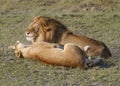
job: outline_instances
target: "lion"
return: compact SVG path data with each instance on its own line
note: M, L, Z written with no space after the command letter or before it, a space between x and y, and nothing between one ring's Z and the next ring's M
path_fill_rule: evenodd
M104 42L99 41L91 38L85 37L87 36L79 35L75 34L70 31L60 22L54 19L49 17L39 16L37 17L35 17L32 22L28 27L26 30L26 38L28 41L32 41L32 43L43 41L52 43L56 43L63 44L63 45L67 43L73 43L77 45L83 50L85 46L90 45L88 46L92 46L91 47L87 53L86 53L88 57L96 57L111 58L112 56L112 55L110 51Z
M70 67L83 69L87 69L88 67L93 66L99 63L100 63L101 59L99 59L91 60L87 59L85 52L78 47L77 45L70 43L68 43L64 45L57 44L53 43L41 42L37 42L31 45L25 45L21 43L19 41L13 46L10 47L13 49L14 49L15 54L17 58L31 58L39 60L41 62L43 62L47 64L56 65Z

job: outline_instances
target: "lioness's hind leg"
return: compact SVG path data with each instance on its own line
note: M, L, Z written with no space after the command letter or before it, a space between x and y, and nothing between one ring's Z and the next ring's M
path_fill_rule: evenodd
M74 44L70 43L68 43L64 45L64 50L65 52L69 52L70 54L74 51L76 51L77 54L78 47Z

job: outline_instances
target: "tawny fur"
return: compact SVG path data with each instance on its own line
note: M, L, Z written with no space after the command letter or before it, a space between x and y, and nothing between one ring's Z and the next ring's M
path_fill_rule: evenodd
M85 69L86 66L85 61L86 56L82 50L80 48L73 44L66 44L64 47L64 49L59 48L59 44L48 43L44 42L41 42L37 43L32 44L34 45L29 46L23 45L25 44L18 43L16 44L14 49L16 57L32 58L36 59L42 62L53 65L67 66L70 67L77 67L81 69Z
M55 43L39 42L35 43L32 45L25 45L21 43L17 42L14 46L10 47L13 49L14 49L14 50L16 57L21 58L19 57L26 58L33 58L38 60L47 64L56 65L64 66L73 67L77 67L81 69L85 69L89 67L89 66L93 66L99 63L100 63L101 60L100 59L96 59L92 60L87 59L86 55L79 47L74 44L69 43L64 45L55 44ZM63 46L63 48L60 48L60 46Z
M85 46L89 45L91 47L87 53L88 56L92 57L101 56L99 57L110 58L112 56L110 50L108 48L103 42L92 39L82 35L78 35L74 34L67 29L63 24L56 20L48 17L39 16L41 17L35 17L33 20L33 21L29 26L26 31L26 36L27 40L32 41L33 43L42 41L54 43L64 44L69 43L75 43L77 45L83 50Z

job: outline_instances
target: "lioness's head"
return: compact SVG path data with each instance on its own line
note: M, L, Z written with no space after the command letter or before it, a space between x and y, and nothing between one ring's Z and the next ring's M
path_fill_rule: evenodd
M30 41L34 42L39 41L54 42L57 40L61 40L58 38L61 38L56 36L61 36L63 32L65 32L67 30L65 26L61 23L58 21L57 21L54 19L48 17L38 16L40 17L35 17L32 22L26 30L26 38L29 42Z
M23 57L21 52L21 48L25 47L24 46L23 44L18 41L17 41L15 45L8 47L13 49L16 56L16 57L21 58L19 57Z

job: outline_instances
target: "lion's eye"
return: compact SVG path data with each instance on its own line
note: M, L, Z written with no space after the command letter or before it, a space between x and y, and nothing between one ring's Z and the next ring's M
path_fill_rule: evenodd
M34 28L31 32L36 33L37 32Z
M34 32L35 31L33 27L30 31L30 32Z

